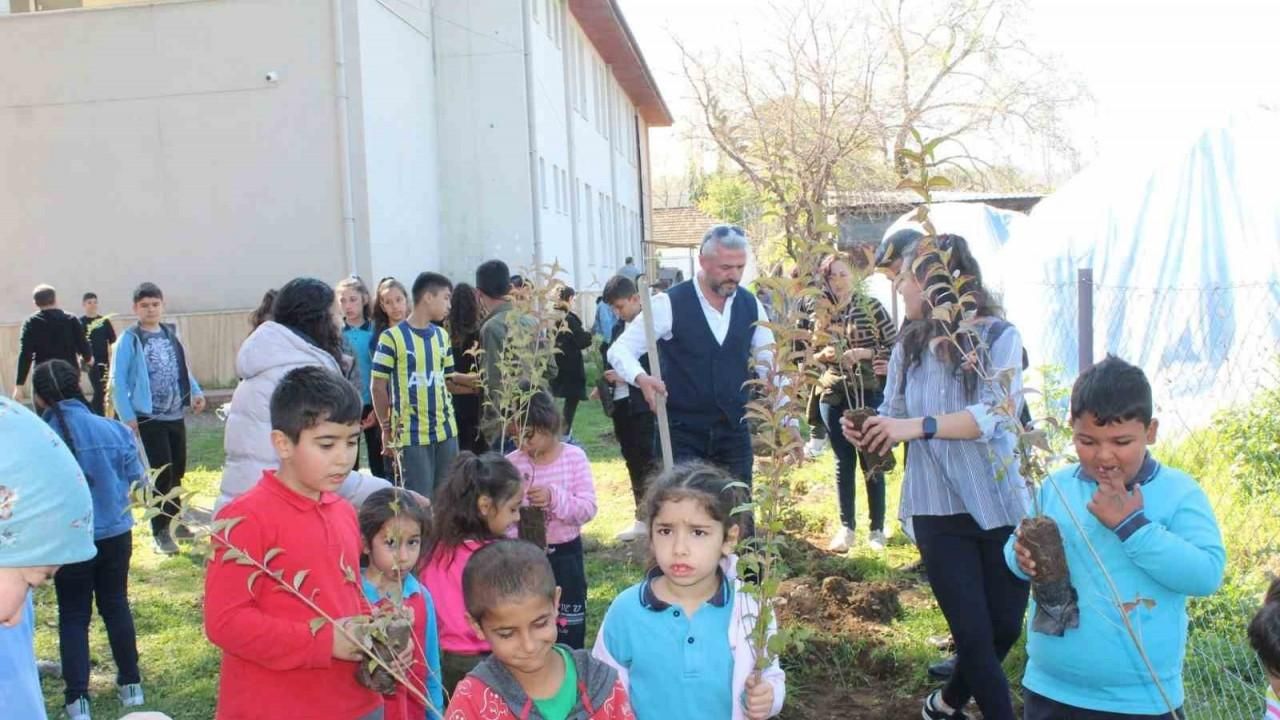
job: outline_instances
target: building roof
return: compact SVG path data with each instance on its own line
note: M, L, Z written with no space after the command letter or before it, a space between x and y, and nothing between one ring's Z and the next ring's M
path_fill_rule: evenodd
M568 0L569 9L582 27L588 38L609 66L620 84L650 127L670 127L673 123L673 118L646 63L638 45L615 0Z
M913 207L922 203L921 197L913 191L886 191L884 192L850 192L831 193L828 197L828 204L835 210L842 212L853 212L883 208ZM1045 196L1038 193L994 193L951 191L934 191L932 195L933 202L987 203L997 206L1025 204L1033 205Z
M677 207L673 208L653 208L652 213L652 245L667 247L694 247L699 245L708 229L717 224L717 220L703 213L695 207Z

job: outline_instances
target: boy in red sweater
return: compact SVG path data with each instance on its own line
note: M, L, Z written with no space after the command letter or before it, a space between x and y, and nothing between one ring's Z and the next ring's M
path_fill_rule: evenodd
M520 540L499 540L479 549L469 560L463 573L463 593L470 625L490 644L493 653L458 683L446 713L446 720L566 720L574 717L589 720L635 720L626 692L615 669L586 652L557 645L557 618L560 592L544 550Z
M310 720L371 720L382 717L383 698L356 682L357 663L363 652L331 623L312 624L319 614L272 577L236 559L238 553L266 564L340 625L369 612L359 581L361 538L354 508L335 492L350 472L358 448L362 403L353 385L337 374L319 367L304 367L288 372L274 391L270 401L271 439L280 460L279 471L265 471L258 485L221 509L216 518L237 521L214 534L214 555L206 574L205 629L210 641L223 650L216 717L220 720L303 718Z

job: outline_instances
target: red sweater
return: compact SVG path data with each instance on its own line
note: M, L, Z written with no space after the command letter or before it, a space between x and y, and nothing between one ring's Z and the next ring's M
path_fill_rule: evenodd
M383 704L380 696L356 683L356 664L332 658L334 628L327 623L313 633L310 624L318 615L293 594L279 590L276 581L261 574L254 578L252 594L248 585L255 568L221 560L228 547L214 540L215 553L205 576L205 631L210 641L223 650L216 717L220 720L303 718L310 720L352 720L374 711ZM230 544L261 561L271 549L280 549L267 565L291 584L302 570L307 570L300 589L334 619L369 613L359 582L360 538L356 515L350 504L335 494L326 493L316 502L286 488L272 471L265 471L258 485L220 510L218 518L244 518L227 533ZM350 568L350 579L342 567Z

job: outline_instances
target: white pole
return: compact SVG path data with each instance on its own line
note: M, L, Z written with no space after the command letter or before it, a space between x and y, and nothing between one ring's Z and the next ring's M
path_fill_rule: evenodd
M642 275L637 289L641 300L649 362L649 374L658 381L662 380L656 335L653 323L649 287L646 277ZM661 394L656 397L655 409L664 466L664 470L670 470L674 463L666 403L666 396Z

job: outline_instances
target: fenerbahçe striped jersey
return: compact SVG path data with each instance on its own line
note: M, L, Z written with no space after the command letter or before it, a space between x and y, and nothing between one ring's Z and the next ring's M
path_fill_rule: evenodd
M451 396L446 387L445 375L454 372L454 360L448 333L434 324L425 329L415 328L405 321L381 333L373 360L371 374L373 378L388 380L392 411L400 425L397 442L398 447L430 445L446 441L456 436L457 431Z

